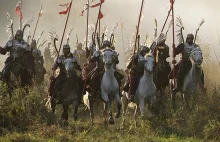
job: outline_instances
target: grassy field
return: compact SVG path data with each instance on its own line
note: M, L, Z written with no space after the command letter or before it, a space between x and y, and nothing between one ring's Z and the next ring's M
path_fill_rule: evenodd
M0 111L0 141L12 141L16 142L37 141L63 142L64 141L101 141L99 142L108 141L139 141L160 142L167 141L172 142L187 141L191 142L202 141L220 141L220 113L220 96L218 89L211 91L208 96L204 95L199 97L195 108L193 111L188 111L184 106L182 100L178 97L178 109L176 112L172 111L170 104L171 104L169 94L163 100L159 115L156 115L152 120L138 118L138 124L137 128L134 127L134 123L132 115L134 110L129 110L129 113L126 119L126 125L124 129L120 129L120 125L122 121L122 118L115 119L115 124L106 126L104 125L102 117L102 106L96 106L96 111L95 124L91 125L89 118L89 113L82 104L79 110L79 120L75 122L73 119L73 111L71 108L69 116L70 118L68 126L64 127L63 124L59 118L61 114L61 106L57 106L57 113L55 118L50 112L46 112L44 105L42 102L45 90L44 87L30 89L30 96L24 96L22 90L15 90L12 99L5 98L1 98Z

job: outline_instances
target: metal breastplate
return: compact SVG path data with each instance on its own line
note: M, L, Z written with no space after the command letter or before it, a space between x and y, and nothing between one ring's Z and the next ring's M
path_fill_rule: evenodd
M30 51L28 49L28 47L27 43L23 42L21 42L21 43L16 40L11 41L12 43L12 45L10 51L10 56L14 58L21 57L26 51Z
M143 73L144 71L145 58L143 56L139 55L138 54L138 59L137 63L136 70L138 73Z
M190 45L187 43L184 44L184 49L182 53L182 59L184 60L188 60L190 56L190 54L193 48L194 48L194 44Z

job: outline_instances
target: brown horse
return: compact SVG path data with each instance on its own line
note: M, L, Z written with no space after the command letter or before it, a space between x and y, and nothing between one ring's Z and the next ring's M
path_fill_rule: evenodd
M11 73L9 77L8 84L10 87L14 87L16 88L20 87L22 88L31 86L33 83L33 78L35 74L35 66L34 57L31 52L26 52L21 58L15 59L15 61L13 63L12 70L11 68Z

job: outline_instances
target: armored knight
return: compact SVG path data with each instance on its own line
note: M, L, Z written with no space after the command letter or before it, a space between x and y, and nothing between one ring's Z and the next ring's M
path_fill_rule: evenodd
M5 67L3 68L2 77L3 82L7 82L7 81L9 78L10 72L13 65L13 62L18 59L22 57L26 52L31 52L31 48L30 50L28 43L23 40L23 32L22 30L18 30L15 35L15 38L11 40L9 40L3 48L1 46L0 48L0 52L3 56L4 55L8 52L10 53L10 56L6 59L5 63Z
M33 57L34 55L35 61L35 66L36 74L35 79L37 80L34 80L38 83L40 83L44 80L44 76L46 73L46 71L44 67L44 62L43 57L40 50L37 48L37 44L36 40L32 40L31 46Z
M35 62L39 62L42 66L43 64L43 57L40 50L38 49L37 48L37 44L36 40L32 40L31 45L32 52L34 57L35 57Z
M85 63L86 59L86 53L82 48L83 44L82 46L82 43L78 43L77 48L77 49L73 51L73 56L74 54L75 58L76 56L81 66Z
M194 38L194 35L192 34L188 34L186 40L186 42L184 43L179 44L175 49L174 54L175 52L175 56L179 54L183 55L182 56L182 59L180 60L176 66L177 72L176 79L177 77L177 86L173 91L176 93L182 89L183 85L183 83L184 79L192 65L190 59L189 59L191 51L195 48L200 47L193 42ZM204 74L203 74L201 79L204 86ZM172 73L171 71L170 78L174 78L172 76L173 71Z
M81 71L81 68L76 57L74 56L73 55L70 51L70 46L67 44L66 43L63 47L63 55L60 56L55 59L55 61L53 65L52 70L56 70L59 66L60 71L58 76L54 80L54 76L51 76L51 80L53 80L55 81L54 87L55 97L58 102L56 103L58 103L63 100L60 100L61 96L60 97L61 93L62 92L60 92L62 88L63 84L64 85L66 78L66 71L64 63L65 59L69 58L73 58L75 62L74 61L75 69L76 69L80 71ZM81 84L78 86L82 86L82 81L81 83L80 81Z
M171 70L171 68L169 64L166 60L170 57L169 53L169 49L168 44L167 46L165 42L166 40L166 35L162 33L163 34L160 34L156 40L156 42L150 47L153 55L156 60L155 68L154 69L155 71L154 76L154 80L155 84L161 84L163 86L167 86L169 85L169 81L168 76ZM161 78L162 79L163 77L163 81L159 83L159 79ZM159 72L163 73L161 75L163 76L160 76Z
M135 57L133 56L129 62L127 66L127 69L130 70L128 80L124 86L123 90L126 92L129 92L129 97L130 101L133 101L135 92L139 84L140 78L143 76L144 72L144 68L145 56L148 52L149 54L150 49L148 47L144 46L142 46L140 51ZM134 63L134 65L132 68L132 64Z

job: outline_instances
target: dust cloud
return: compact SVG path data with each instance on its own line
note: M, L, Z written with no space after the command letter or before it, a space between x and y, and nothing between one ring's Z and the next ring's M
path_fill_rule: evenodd
M220 52L218 49L219 48L217 32L219 30L220 20L216 15L220 15L220 10L218 7L220 4L220 0L176 0L175 5L175 17L179 16L181 17L185 28L184 35L190 32L195 33L199 23L204 17L205 23L200 29L199 34L200 39L205 43L210 44L212 48L216 48L216 52ZM109 28L109 33L115 23L120 23L116 31L116 36L117 40L116 49L120 54L120 68L124 68L124 51L127 46L127 40L135 31L135 27L137 23L141 4L141 0L105 0L102 9L104 17L101 21L101 25L107 25ZM61 38L66 18L66 15L60 16L57 12L64 10L63 7L59 7L58 4L63 4L69 2L68 0L23 0L23 11L24 19L31 16L37 16L42 3L43 5L43 15L40 19L35 38L39 35L42 30L44 33L43 38L47 38L48 32L52 27L56 29L60 40ZM146 34L148 34L153 38L154 30L154 19L156 18L158 22L158 31L160 31L167 15L170 5L170 0L145 0L144 9L144 18L141 22L140 28L143 42ZM79 37L79 41L83 42L86 32L86 13L83 17L79 16L81 13L87 0L73 0L73 6L71 10L67 31L71 25L74 29L71 38L71 43L72 50L75 49L76 33ZM6 17L7 11L11 16L14 23L14 30L17 30L19 26L19 17L15 13L15 6L19 0L0 0L0 46L4 46L7 41L7 38L5 30L7 22ZM96 21L97 18L98 8L90 9L90 14L89 21ZM172 30L170 30L168 36L167 43L171 48L172 34ZM122 41L122 36L120 24L121 20L124 24L123 34L124 40ZM0 63L3 64L5 57L1 55L0 59ZM32 33L35 26L36 20L31 24ZM99 1L98 0L94 0L94 3ZM64 43L67 41L64 37Z

